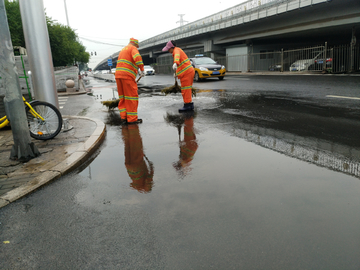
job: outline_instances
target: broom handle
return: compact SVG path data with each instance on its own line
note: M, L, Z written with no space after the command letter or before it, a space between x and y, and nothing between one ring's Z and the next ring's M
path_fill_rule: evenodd
M137 84L142 77L139 77L136 81Z

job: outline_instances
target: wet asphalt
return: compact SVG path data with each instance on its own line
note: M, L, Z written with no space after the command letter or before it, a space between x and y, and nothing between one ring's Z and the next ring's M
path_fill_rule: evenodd
M0 210L1 264L3 269L261 269L359 269L360 235L360 187L359 100L329 97L336 96L360 98L360 77L336 76L230 76L223 81L211 80L193 85L201 90L194 99L195 114L179 114L176 110L182 106L181 95L162 96L158 90L173 83L171 76L156 75L140 81L139 115L144 121L142 125L120 126L118 112L108 112L99 101L113 98L114 83L95 80L89 82L95 96L78 96L69 98L61 113L101 119L107 126L106 139L98 151L74 173L65 176L34 193Z

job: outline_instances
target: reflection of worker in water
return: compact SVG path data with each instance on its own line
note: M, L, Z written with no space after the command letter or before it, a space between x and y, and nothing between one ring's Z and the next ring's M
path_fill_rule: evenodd
M147 193L151 191L153 183L154 168L152 162L150 162L144 154L143 149L142 139L140 135L139 128L137 124L132 125L124 126L122 128L122 135L125 147L125 164L127 171L129 175L132 180L131 187L143 193Z
M193 122L194 118L194 114L193 113L180 116L179 115L180 119L176 118L171 120L172 124L178 127L179 133L179 142L180 150L179 161L173 163L174 168L176 169L180 177L183 178L191 171L190 165L198 146L194 130L194 124ZM181 128L183 124L184 137L181 141ZM169 114L168 117L169 120Z

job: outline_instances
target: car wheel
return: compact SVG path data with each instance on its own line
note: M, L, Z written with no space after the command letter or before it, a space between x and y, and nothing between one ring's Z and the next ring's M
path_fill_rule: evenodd
M218 77L220 79L218 80L223 80L224 78L224 76Z
M202 81L201 80L199 76L198 72L195 72L194 80L198 82Z

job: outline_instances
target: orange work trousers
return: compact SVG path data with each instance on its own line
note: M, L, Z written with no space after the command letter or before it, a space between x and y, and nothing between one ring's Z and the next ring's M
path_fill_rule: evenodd
M190 166L198 147L198 145L195 134L193 125L193 117L185 119L184 126L184 138L182 142L181 140L180 146L180 150L179 161L174 163L173 164L174 167L181 176L181 177L185 177L191 170Z
M183 162L187 164L191 162L196 151L198 147L197 141L196 140L196 136L194 131L193 122L193 117L185 119L184 126L184 138L183 142L180 147L180 158Z
M119 100L118 108L120 113L120 117L128 122L133 122L138 120L138 111L137 113L138 105L138 89L135 80L129 79L116 78L117 90L118 90Z
M184 103L191 103L192 101L192 88L195 72L193 68L191 68L182 75L184 76L179 77L181 84L181 92L183 99Z
M131 178L132 182L129 186L135 189L142 193L146 193L150 192L152 188L153 182L154 169L151 162L148 160L149 168L148 168L143 150L142 138L141 138L138 125L134 124L135 125L122 126L122 137L124 142L125 148L125 165L130 178Z

